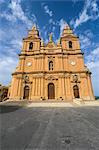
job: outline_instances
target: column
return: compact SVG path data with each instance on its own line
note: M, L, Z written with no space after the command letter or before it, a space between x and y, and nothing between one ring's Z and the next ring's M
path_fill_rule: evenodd
M64 77L62 77L62 93L63 97L62 95L63 99L65 99L65 91L64 84L65 86L64 81Z
M62 93L61 84L61 78L59 78L58 83L58 96L59 98L62 97Z
M17 91L17 95L19 99L23 98L22 94L23 96L22 92L23 94L22 82L22 78L19 78L18 81Z
M92 86L91 79L91 75L89 73L88 78L88 85L90 96L90 100L94 100L95 99Z
M72 91L70 91L74 89L71 89L70 77L67 77L67 99L71 100L72 98Z
M44 87L43 83L44 85L43 81L43 77L41 77L40 80L41 84L40 85L40 92L41 90L40 95L42 97L44 97Z
M35 79L33 77L32 84L32 90L31 95L31 99L34 99L34 94L35 90L34 92L35 88Z

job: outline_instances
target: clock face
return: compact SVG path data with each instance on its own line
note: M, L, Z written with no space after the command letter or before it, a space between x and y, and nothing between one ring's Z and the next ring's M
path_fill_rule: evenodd
M75 61L71 61L71 65L75 66L74 65L77 63Z
M33 63L29 62L28 61L27 66L31 66L32 64Z

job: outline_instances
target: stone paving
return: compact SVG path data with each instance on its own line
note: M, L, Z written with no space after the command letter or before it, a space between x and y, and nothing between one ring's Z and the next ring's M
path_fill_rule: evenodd
M99 106L79 106L72 104L74 103L69 103L64 107L59 106L57 107L41 107L37 107L32 104L34 103L19 104L19 102L15 103L8 102L1 105L0 106L0 150L99 150ZM60 104L63 105L64 103Z

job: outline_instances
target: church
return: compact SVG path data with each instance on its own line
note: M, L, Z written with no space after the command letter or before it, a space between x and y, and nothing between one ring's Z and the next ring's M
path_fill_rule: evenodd
M84 55L81 50L80 47L79 36L78 38L75 34L74 36L73 30L68 26L70 25L66 25L63 30L62 34L56 44L53 40L52 34L49 35L49 40L47 44L46 45L42 39L41 39L39 35L39 31L36 26L33 26L31 30L29 30L28 35L27 37L23 38L23 44L21 52L19 55L19 62L16 68L15 72L12 73L12 78L11 85L9 89L9 98L15 100L44 100L48 101L49 99L56 100L73 101L73 99L92 100L96 99L94 97L92 85L91 80L91 73L87 67L84 63Z

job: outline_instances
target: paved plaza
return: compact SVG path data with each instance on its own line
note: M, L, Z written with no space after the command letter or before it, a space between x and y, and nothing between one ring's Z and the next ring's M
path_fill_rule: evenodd
M62 103L59 108L59 104L58 103L58 107L47 107L42 105L42 107L34 107L33 103L18 103L8 102L7 104L5 103L1 105L0 106L0 150L99 150L99 106L78 106L72 103L67 103L67 107L66 103ZM61 106L65 105L64 107Z

